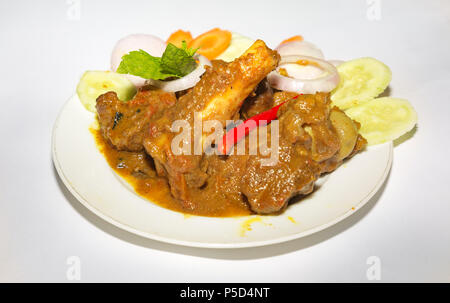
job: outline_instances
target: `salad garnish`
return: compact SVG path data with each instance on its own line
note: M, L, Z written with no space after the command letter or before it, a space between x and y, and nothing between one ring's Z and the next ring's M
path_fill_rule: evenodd
M145 51L141 49L137 51L132 51L122 57L122 60L117 70L117 73L134 75L146 79L159 80L163 80L171 78L180 78L185 76L193 71L197 65L194 55L198 49L188 48L187 44L184 40L182 43L182 47L180 48L171 43L168 44L162 56L160 57L155 57L149 54Z

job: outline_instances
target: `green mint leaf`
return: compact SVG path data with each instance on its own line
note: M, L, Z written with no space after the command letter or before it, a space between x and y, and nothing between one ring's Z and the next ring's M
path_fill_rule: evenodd
M187 44L185 40L183 40L182 43L182 49L185 50L188 55L192 57L196 52L199 48L194 49L188 48Z
M197 64L193 56L198 49L191 49L187 47L187 43L183 40L181 49L170 43L167 45L166 49L161 58L152 56L143 50L136 51L132 51L122 57L122 60L117 70L118 73L125 74L129 74L146 79L162 80L170 78L180 78L192 72L196 68Z
M179 77L183 77L191 72L196 68L197 64L193 56L196 50L188 49L185 41L181 49L170 43L167 45L166 49L161 58L161 71L165 73L174 74Z
M173 74L169 72L163 72L161 69L161 58L155 57L152 56L143 50L137 51L132 51L128 54L124 55L120 64L117 70L118 73L125 74L129 74L147 79L162 80L171 77L177 77L177 74Z

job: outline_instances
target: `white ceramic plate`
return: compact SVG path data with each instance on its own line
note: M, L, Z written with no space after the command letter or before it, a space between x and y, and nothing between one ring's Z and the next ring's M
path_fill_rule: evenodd
M89 128L93 124L95 116L84 109L75 95L66 103L55 124L53 132L52 149L54 164L62 180L72 194L85 206L97 215L110 223L130 232L152 239L180 245L215 248L231 248L261 246L282 242L306 236L324 229L348 217L364 205L380 188L387 176L391 166L393 146L389 143L372 147L354 157L324 179L319 180L323 185L312 194L300 201L289 206L283 214L276 216L253 216L233 218L215 218L195 216L187 216L161 207L138 196L116 174L108 165L102 154L98 150Z

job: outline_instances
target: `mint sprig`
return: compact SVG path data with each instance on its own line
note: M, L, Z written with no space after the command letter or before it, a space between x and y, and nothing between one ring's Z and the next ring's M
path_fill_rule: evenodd
M161 58L152 56L143 50L136 51L132 51L122 57L122 60L117 70L118 73L125 74L129 74L141 77L145 79L162 80L170 78L180 78L185 76L191 72L196 68L197 64L193 57L198 49L192 49L188 48L186 42L183 41L181 49L170 43L167 46Z

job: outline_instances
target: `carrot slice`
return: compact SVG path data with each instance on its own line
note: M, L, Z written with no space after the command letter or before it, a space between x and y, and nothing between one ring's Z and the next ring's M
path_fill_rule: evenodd
M304 40L302 36L301 35L297 35L292 37L291 37L282 41L280 44L281 45L285 43L296 41L302 41Z
M201 54L211 60L218 56L227 49L230 44L232 35L231 36L231 32L217 28L216 28L202 34L190 42L189 47L194 49L199 48L197 53Z
M179 30L171 34L167 41L167 44L170 43L174 44L175 46L180 47L182 46L182 41L186 41L187 45L188 44L192 41L193 38L190 32L188 31Z

